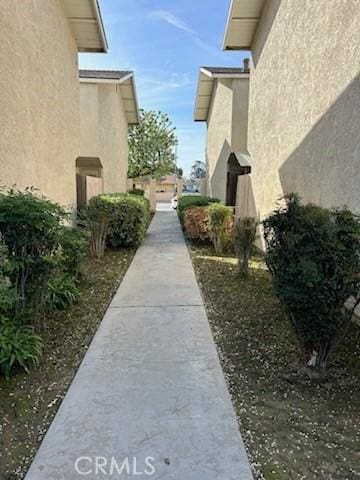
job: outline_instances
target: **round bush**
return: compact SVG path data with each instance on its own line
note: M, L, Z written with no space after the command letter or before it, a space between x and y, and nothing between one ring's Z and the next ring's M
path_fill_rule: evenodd
M264 233L267 249L266 261L273 278L273 283L277 294L287 310L290 320L311 365L324 367L328 357L335 345L340 333L350 322L353 313L344 309L344 302L352 296L360 303L360 222L358 217L346 209L330 210L311 204L303 205L296 193L286 196L283 204L264 223Z
M107 236L107 241L111 246L116 248L121 247L129 247L137 245L141 242L144 237L149 222L150 210L148 200L141 196L129 194L121 193L119 194L113 194L101 195L101 199L106 206L109 216L109 230Z
M181 197L178 201L177 210L180 222L183 227L184 223L184 218L186 208L195 207L206 206L212 203L216 203L220 202L220 200L206 196L198 195L187 195Z
M187 236L190 240L200 242L211 243L212 239L208 227L208 207L190 207L185 210L184 221L184 229Z

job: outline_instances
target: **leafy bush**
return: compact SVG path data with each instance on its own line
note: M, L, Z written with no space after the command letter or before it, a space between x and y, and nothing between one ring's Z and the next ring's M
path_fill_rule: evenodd
M107 194L92 198L86 210L87 224L89 228L91 236L90 249L93 256L100 258L104 255L105 247L107 242L113 247L126 247L136 245L142 241L148 225L150 213L149 201L143 197L129 194L118 193L120 194Z
M209 230L216 253L219 254L223 253L225 245L228 241L228 237L229 223L232 221L233 209L220 203L214 203L208 206L208 213L209 221L208 226Z
M33 190L29 189L23 191L11 189L0 193L0 231L1 237L7 248L13 269L9 276L15 288L17 299L17 311L23 309L31 302L36 305L47 277L49 269L49 259L59 247L59 240L62 230L62 222L66 217L66 213L61 206L35 194Z
M29 326L19 325L8 319L1 316L0 321L0 370L7 378L10 374L13 368L20 367L28 372L30 368L37 365L42 353L42 343L41 338L34 334L33 328Z
M131 190L128 193L135 195L142 196L144 196L145 192L143 189L135 188Z
M193 241L206 242L211 243L212 239L210 233L208 229L208 207L189 207L185 210L184 221L184 229L187 237Z
M80 291L78 287L74 278L64 275L62 276L56 276L49 281L47 287L46 303L48 310L53 311L64 310L74 304L80 297Z
M177 209L180 222L183 227L184 225L184 220L185 210L190 207L197 207L210 205L212 203L216 203L220 201L218 199L205 196L197 195L191 195L187 196L182 196L178 201Z
M9 277L8 277L12 270L12 265L8 257L8 252L6 246L0 243L0 315L6 315L12 311L16 301L16 294L14 289L11 284Z
M280 206L264 223L264 232L267 249L267 264L272 274L275 291L284 305L305 353L308 365L324 366L339 337L339 333L350 323L353 312L344 309L344 302L351 296L357 298L354 308L360 301L360 219L347 209L329 210L311 204L303 205L296 193L285 197L284 206Z
M239 219L235 222L234 233L234 247L236 255L238 259L238 263L239 273L244 276L248 276L249 268L249 262L255 240L256 240L257 224L256 219L249 217Z
M111 218L110 229L108 237L108 241L112 247L129 247L137 245L143 240L149 222L150 214L150 205L148 200L143 197L129 194L111 194L105 196L111 207Z
M109 232L111 220L111 208L105 196L97 196L92 198L91 198L87 206L83 211L83 221L89 231L90 237L90 253L92 257L101 258L104 256L106 241Z
M69 227L63 227L60 233L59 242L58 258L60 270L76 279L82 275L85 262L87 256L88 244L87 231Z

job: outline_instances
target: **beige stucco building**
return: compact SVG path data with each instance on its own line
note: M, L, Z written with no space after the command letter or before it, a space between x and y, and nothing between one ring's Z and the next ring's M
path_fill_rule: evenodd
M220 199L229 205L235 206L238 176L249 172L248 150L247 146L248 126L249 78L248 65L246 61L243 68L201 67L199 76L194 117L196 121L203 121L207 122L206 145L206 194Z
M133 71L125 71L80 70L80 154L76 161L77 173L82 176L98 177L101 191L109 193L126 191L126 185L128 165L128 125L139 123L138 105ZM78 190L78 204L84 202L79 197ZM80 188L78 178L78 189Z
M25 2L0 0L0 62L1 66L0 85L0 160L1 164L0 179L2 185L35 186L46 196L65 205L74 205L76 196L75 161L79 154L80 142L79 129L80 121L78 67L78 52L106 52L107 46L99 9L96 0L84 0L77 2L70 0L29 0Z
M126 71L78 71L78 52L106 52L108 48L97 0L28 0L24 2L0 0L0 60L2 68L0 79L0 133L0 183L5 186L16 185L21 188L34 186L45 196L73 209L95 193L126 191L128 151L127 141L128 125L138 122L138 109L134 77L133 73Z
M278 198L288 192L298 192L306 202L313 202L328 207L347 204L352 210L360 212L360 10L359 0L319 0L310 3L297 0L232 0L224 40L224 50L252 50L252 61L250 83L248 137L248 150L251 157L251 188L257 214L262 218L272 211Z

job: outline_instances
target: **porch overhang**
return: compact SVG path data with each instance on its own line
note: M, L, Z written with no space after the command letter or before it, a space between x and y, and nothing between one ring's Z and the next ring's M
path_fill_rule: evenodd
M237 174L240 175L250 174L252 165L251 164L251 158L249 154L241 152L231 152L229 156L228 163L228 169Z
M261 17L264 5L266 0L231 0L229 10L225 31L223 43L223 50L251 50L255 33Z
M78 52L89 52L106 53L108 50L108 46L100 9L98 2L98 0L63 0L63 1L70 25L78 47Z

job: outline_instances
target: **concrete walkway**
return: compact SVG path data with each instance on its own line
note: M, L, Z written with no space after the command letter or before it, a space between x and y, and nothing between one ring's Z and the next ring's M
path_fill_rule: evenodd
M202 300L176 214L171 211L157 211L151 226L106 314L94 339L27 475L25 480L54 480L126 478L139 478L186 480L251 480L252 476L207 320Z

